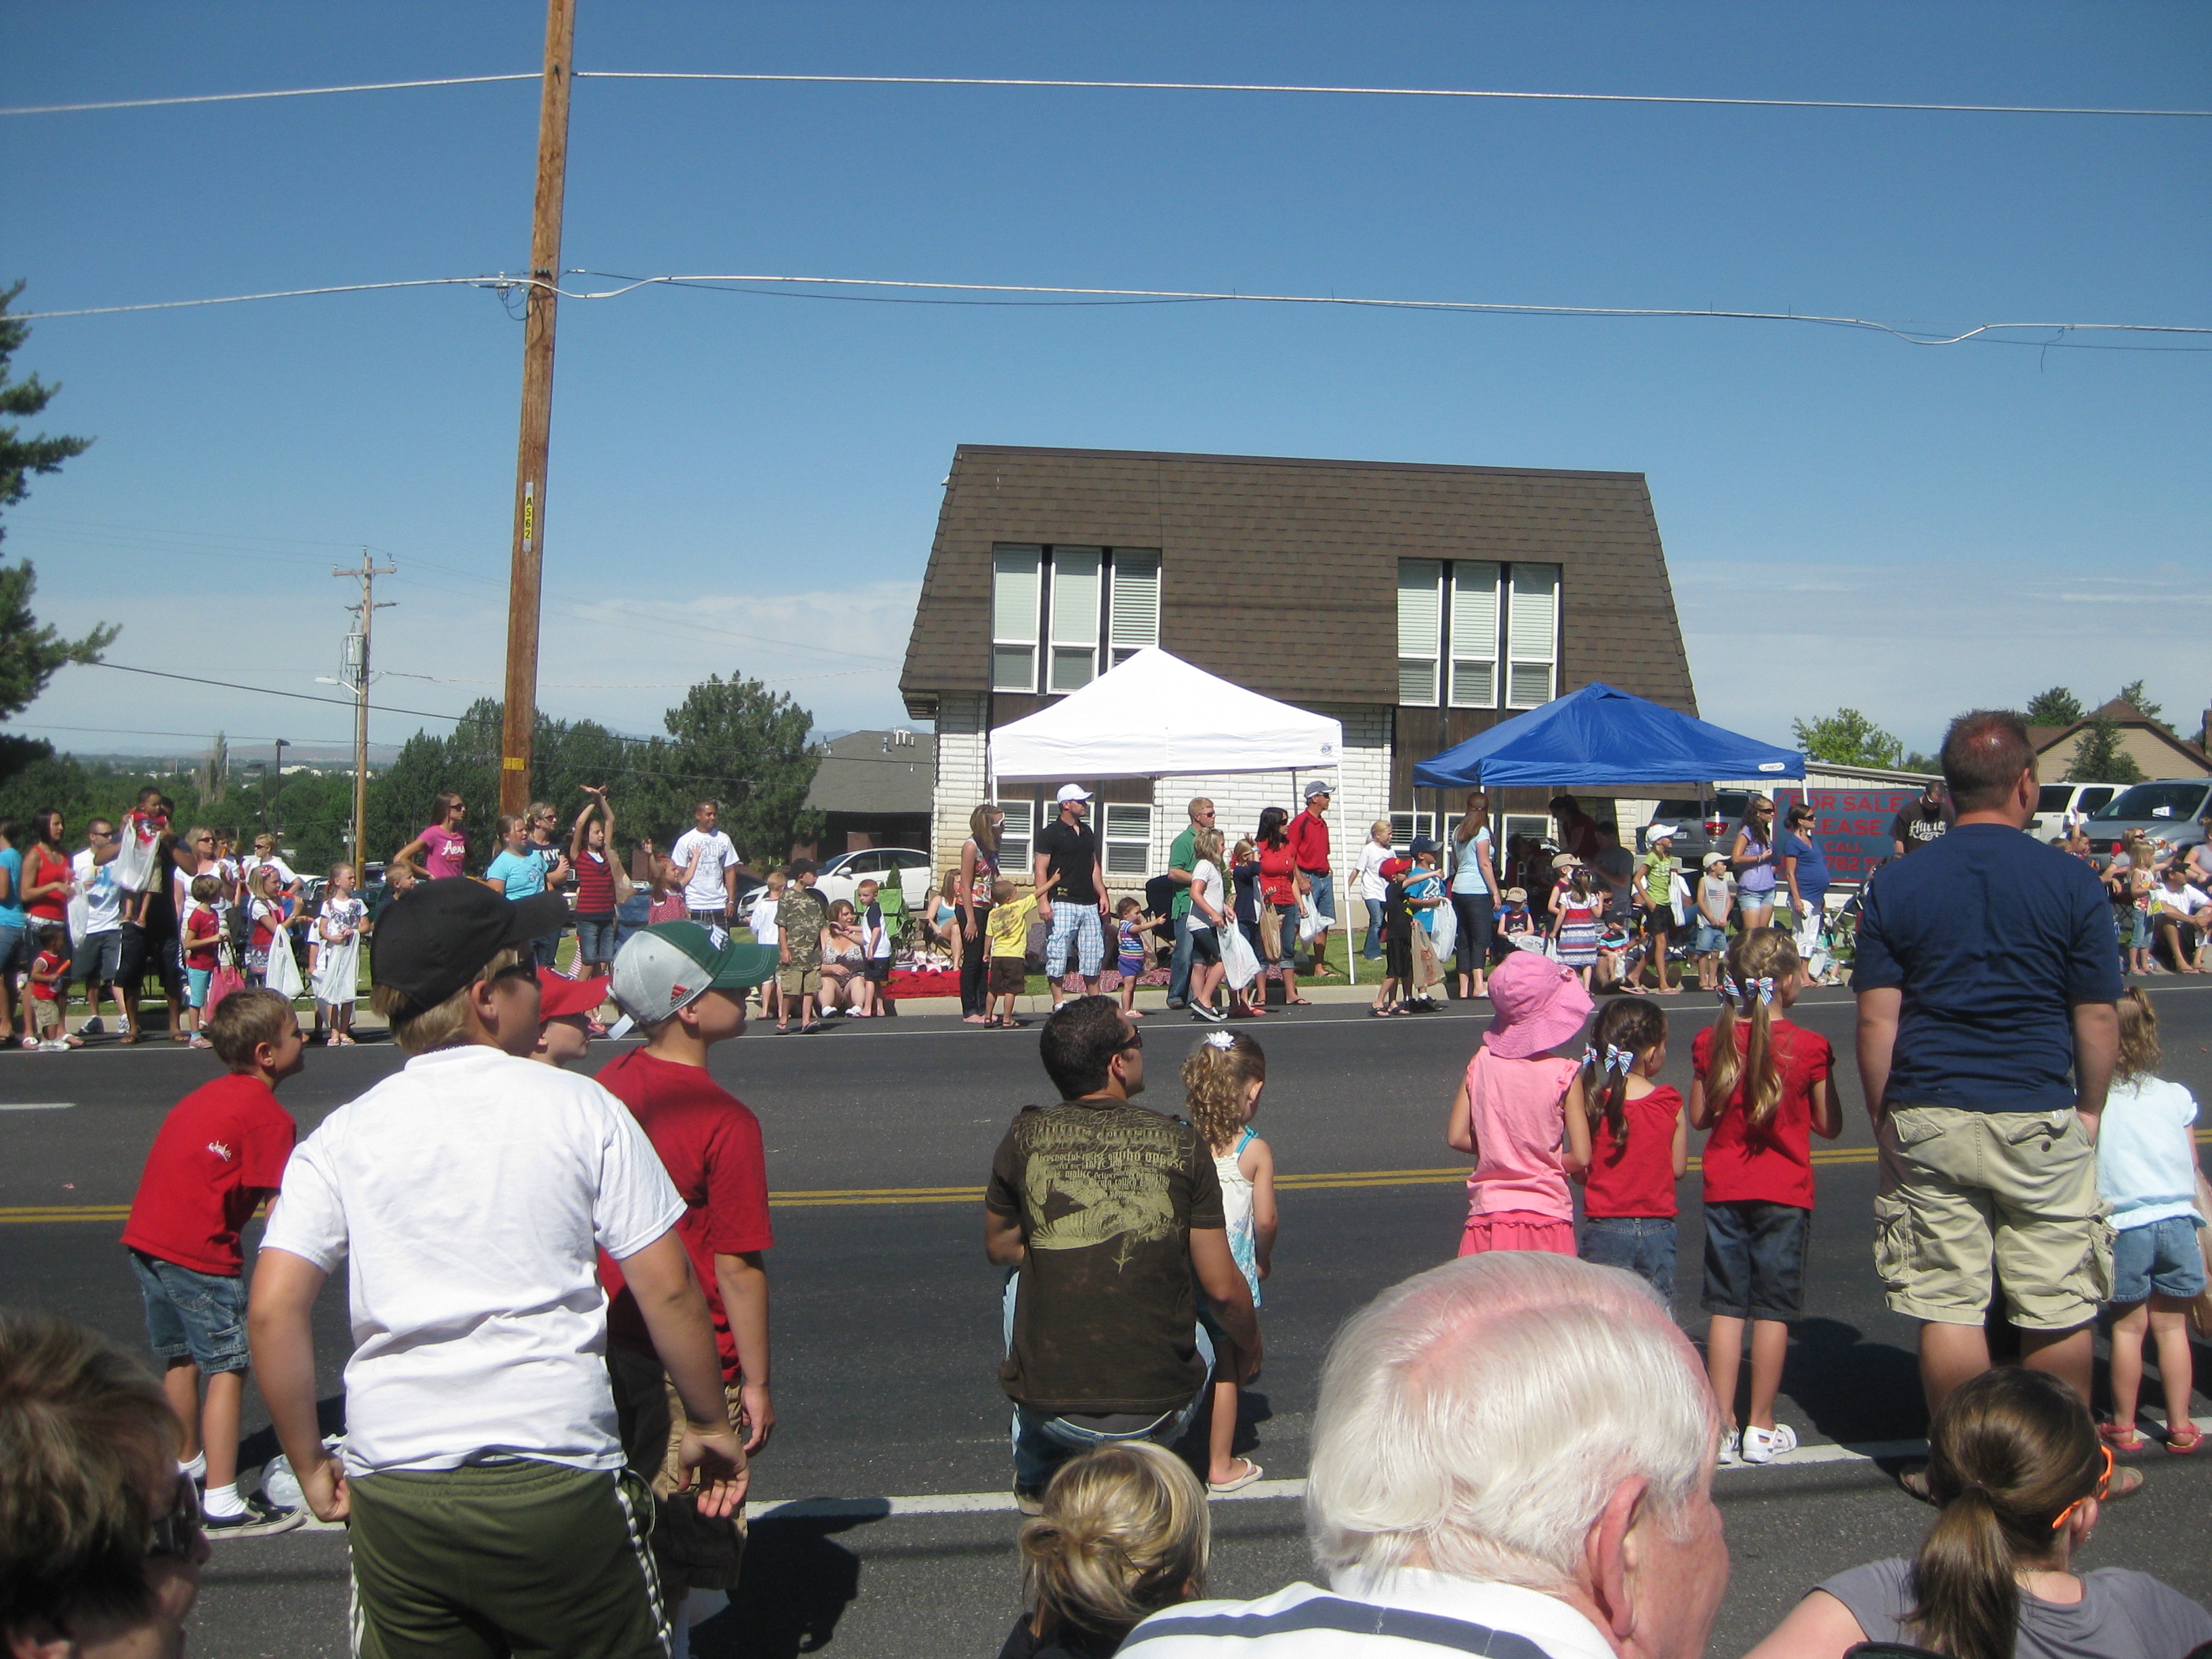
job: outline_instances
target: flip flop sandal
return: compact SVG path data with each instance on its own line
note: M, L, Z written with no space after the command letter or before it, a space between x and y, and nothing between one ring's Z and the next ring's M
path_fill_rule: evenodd
M2203 1437L2203 1431L2193 1425L2185 1433L2168 1432L2165 1449L2170 1455L2191 1455L2198 1450Z
M803 1024L799 1030L799 1034L804 1035L817 1032L825 1028L822 1022L817 1021Z
M2105 1501L2118 1501L2132 1496L2142 1489L2146 1478L2140 1469L2124 1466L2115 1468Z
M1315 1006L1310 999L1300 996L1285 999L1286 1006Z
M2099 1425L2100 1438L2116 1453L2130 1453L2142 1450L2148 1443L2143 1436L2131 1425L2109 1424Z
M1241 1460L1245 1465L1244 1472L1227 1482L1209 1482L1210 1492L1215 1494L1224 1494L1235 1492L1255 1484L1263 1478L1264 1469L1247 1457Z
M781 1035L789 1034L789 1027L787 1020L779 1020L775 1026L775 1033Z

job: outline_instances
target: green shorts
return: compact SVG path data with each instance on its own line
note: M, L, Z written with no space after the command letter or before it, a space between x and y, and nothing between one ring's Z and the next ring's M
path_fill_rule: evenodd
M2073 1110L1990 1114L1949 1107L1920 1106L1892 1109L1880 1129L1881 1191L1875 1201L1875 1261L1891 1310L1922 1322L1979 1326L1991 1304L1993 1261L2013 1324L2027 1330L2066 1331L2087 1324L2112 1292L2112 1229L2097 1186L2095 1153Z
M356 1655L362 1659L494 1659L514 1652L575 1656L575 1659L665 1659L671 1637L649 1542L654 1506L645 1483L627 1472L581 1469L537 1461L519 1461L446 1470L382 1472L349 1481Z

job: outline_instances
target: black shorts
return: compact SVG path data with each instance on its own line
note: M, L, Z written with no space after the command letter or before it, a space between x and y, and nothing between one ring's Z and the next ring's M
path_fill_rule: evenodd
M1708 1202L1704 1208L1705 1234L1703 1310L1710 1314L1749 1320L1786 1320L1802 1314L1803 1269L1809 1243L1810 1210L1765 1200Z
M1212 926L1202 925L1188 930L1191 961L1194 965L1218 964L1222 960L1219 942L1216 931Z
M892 963L890 958L874 957L865 961L862 967L863 977L874 983L882 984L887 981L892 970Z
M1022 994L1026 989L1028 968L1026 958L1018 957L993 957L990 960L989 994L994 996Z

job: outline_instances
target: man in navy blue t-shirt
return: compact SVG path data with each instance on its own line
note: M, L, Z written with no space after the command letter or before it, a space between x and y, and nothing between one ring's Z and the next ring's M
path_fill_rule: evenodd
M2092 1367L2091 1323L2110 1286L2111 1231L2097 1188L2094 1143L2117 1051L2120 977L2109 902L2090 866L2025 835L2039 793L2031 745L2017 714L1983 711L1960 716L1946 736L1942 761L1957 817L1954 828L1873 877L1865 898L1852 982L1858 999L1856 1056L1882 1158L1875 1255L1891 1309L1922 1321L1919 1363L1930 1411L1990 1363L1984 1322L1990 1302L1992 1256L2028 1364L2059 1374L2087 1400Z

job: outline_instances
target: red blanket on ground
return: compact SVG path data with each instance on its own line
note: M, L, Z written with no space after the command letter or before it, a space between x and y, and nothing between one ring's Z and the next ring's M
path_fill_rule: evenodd
M935 970L927 971L899 970L892 973L886 984L886 994L892 999L949 996L957 998L960 994L959 974L953 970Z

